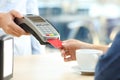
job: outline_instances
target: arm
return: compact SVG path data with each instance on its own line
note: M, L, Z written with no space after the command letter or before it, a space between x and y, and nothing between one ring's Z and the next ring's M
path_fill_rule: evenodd
M87 43L79 41L78 44L80 46L79 49L96 49L104 51L102 52L105 53L109 47L106 45L99 45Z
M5 13L0 13L0 27L8 34L15 35L13 36L18 36L18 37L25 34L29 34L27 33L21 28L16 24L14 23L14 19L15 17L22 18L22 16L23 15L19 14L20 13L14 10L9 11L11 12Z
M72 39L64 41L63 40L62 48L60 49L62 57L63 57L65 62L66 61L76 60L75 53L76 50L79 49L98 49L104 51L102 52L106 52L108 48L108 46L102 45L97 45L83 42L78 40Z

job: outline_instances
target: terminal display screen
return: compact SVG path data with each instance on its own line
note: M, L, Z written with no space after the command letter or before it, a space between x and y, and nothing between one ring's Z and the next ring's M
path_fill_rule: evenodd
M45 22L45 20L40 17L28 17L31 21L36 22Z

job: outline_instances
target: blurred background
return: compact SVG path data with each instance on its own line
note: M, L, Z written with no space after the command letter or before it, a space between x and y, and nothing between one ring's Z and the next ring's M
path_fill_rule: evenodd
M39 10L39 15L44 17L45 18L51 23L54 25L54 26L59 32L61 36L61 40L65 40L73 38L76 39L90 43L99 44L107 44L111 43L114 37L119 30L119 26L120 26L119 22L120 18L120 0L38 0Z

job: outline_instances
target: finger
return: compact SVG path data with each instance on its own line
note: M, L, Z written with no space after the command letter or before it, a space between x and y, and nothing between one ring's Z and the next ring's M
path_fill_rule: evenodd
M12 10L11 9L10 14L15 17L22 18L24 16L22 15L18 12L14 10Z
M8 30L10 31L5 31L4 29L5 33L10 34L14 36L20 37L19 36L21 35L16 32L12 30L13 31Z
M66 57L66 56L70 55L69 52L70 51L62 50L61 51L61 55L62 57Z
M9 33L13 36L20 37L21 35L15 32L14 32Z
M27 33L19 26L13 22L12 22L10 26L9 26L11 29L12 30L20 35L29 34Z
M64 54L68 51L63 45L60 49L60 52L63 54L60 56L64 56Z
M66 43L64 42L66 41L62 41L62 48L66 50L68 49L66 48L68 48Z
M64 57L65 55L65 51L63 50L61 50L61 56Z
M71 58L72 60L76 60L75 50L73 50L69 52L71 54Z
M66 61L69 61L76 60L75 51L76 50L69 50L69 51L65 53L64 57Z
M66 57L68 58L64 58L64 61L67 62L72 60L71 57L71 56Z

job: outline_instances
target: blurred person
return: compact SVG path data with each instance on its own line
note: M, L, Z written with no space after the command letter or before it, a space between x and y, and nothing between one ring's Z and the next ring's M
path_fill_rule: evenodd
M77 40L73 39L63 41L62 46L60 49L62 57L63 57L65 62L76 60L76 50L79 49L93 49L102 50L103 52L103 53L99 58L98 62L96 66L95 73L95 80L120 80L120 63L119 65L120 61L120 48L119 50L120 46L120 32L118 32L111 45L112 46L104 45L99 45L87 43Z
M10 23L7 24L9 25L8 27L6 23L6 25L1 25L1 26L5 32L16 36L21 36L19 37L14 37L14 54L15 56L20 55L25 55L38 54L42 53L43 50L44 52L44 47L46 46L40 45L39 41L34 38L34 36L30 35L22 35L27 33L25 32L20 28L19 27L19 31L18 29L19 25L18 27L13 21L9 21L12 20L16 17L24 17L21 15L32 14L39 15L37 3L37 0L19 0L21 1L15 0L0 0L0 11L2 15L2 13L4 14L5 12L6 14L6 18L8 14L8 22L13 22L12 23L10 26ZM18 31L20 32L18 34L17 30ZM11 27L12 30L10 30ZM9 12L7 11L11 11ZM7 12L9 13L6 13L6 12ZM8 28L9 26L10 28ZM13 16L10 16L11 15ZM7 27L4 27L5 26Z
M120 10L118 5L109 1L110 0L97 0L97 2L92 4L89 10L90 10L89 12L89 16L94 19L92 21L94 27L98 34L100 38L100 41L105 44L109 44L107 43L111 42L109 39L110 34L113 28L117 26L120 20L119 17L120 19Z

